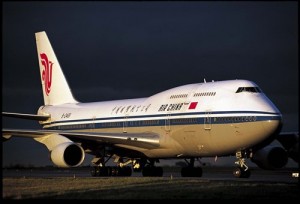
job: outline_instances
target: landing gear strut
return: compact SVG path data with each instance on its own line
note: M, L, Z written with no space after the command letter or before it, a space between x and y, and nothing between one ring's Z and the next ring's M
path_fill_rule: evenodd
M248 167L245 162L245 158L249 157L246 151L239 151L237 152L236 153L236 158L239 160L234 163L238 165L238 167L233 171L233 175L238 178L249 178L251 173Z
M185 158L185 160L188 164L188 166L187 167L183 167L181 170L181 176L184 177L201 177L202 175L202 168L200 167L194 167L194 163L195 159L193 158L191 158L189 163Z

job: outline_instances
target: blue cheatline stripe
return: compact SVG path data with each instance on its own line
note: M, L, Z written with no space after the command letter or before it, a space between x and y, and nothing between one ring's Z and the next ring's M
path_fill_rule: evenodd
M169 116L167 117L174 116L183 116L200 115L204 115L204 116L208 113L211 115L214 114L250 114L248 113L255 114L263 114L282 115L279 113L266 112L258 111L215 111L215 112L205 112L179 113L171 113L146 115L134 116L124 116L126 115L116 117L96 118L92 119L92 118L85 119L69 120L64 120L47 123L44 124L46 125L50 125L60 123L80 122L89 122L99 120L112 120L121 119L123 120L124 118L128 119L147 118L160 117L164 117Z
M246 123L260 121L279 120L282 118L279 116L229 116L225 117L215 117L205 118L201 117L195 118L183 118L173 119L167 120L169 119L147 120L128 121L110 122L103 122L79 124L68 124L53 126L46 129L63 130L69 130L90 129L96 129L117 128L121 128L125 127L126 128L139 127L160 126L164 126L170 124L170 126L185 125L198 125L211 124L211 125L220 124Z

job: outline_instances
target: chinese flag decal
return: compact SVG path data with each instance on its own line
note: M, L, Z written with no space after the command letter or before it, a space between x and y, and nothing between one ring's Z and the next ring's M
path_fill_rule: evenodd
M195 109L198 103L199 102L191 102L188 109Z

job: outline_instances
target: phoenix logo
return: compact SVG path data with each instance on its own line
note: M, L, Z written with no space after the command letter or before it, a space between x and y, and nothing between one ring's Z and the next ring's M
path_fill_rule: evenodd
M49 94L51 90L52 76L52 68L53 64L50 60L49 62L47 55L45 53L41 53L40 55L41 59L41 62L44 67L44 69L42 73L42 79L44 82L44 86L46 94L46 95L50 95Z

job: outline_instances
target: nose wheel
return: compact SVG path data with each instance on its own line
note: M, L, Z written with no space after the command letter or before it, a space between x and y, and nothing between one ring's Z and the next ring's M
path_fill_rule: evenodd
M234 163L238 165L238 167L233 171L233 175L237 178L249 178L251 174L251 173L247 165L246 166L245 158L249 157L246 155L248 155L246 151L239 151L237 152L236 153L236 158L239 160Z
M237 178L249 178L251 173L249 169L245 169L241 167L237 167L233 172L233 175Z

